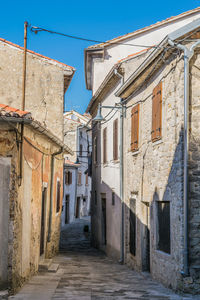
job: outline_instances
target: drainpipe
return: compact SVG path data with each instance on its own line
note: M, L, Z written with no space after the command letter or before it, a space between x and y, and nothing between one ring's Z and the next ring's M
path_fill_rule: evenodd
M175 47L183 51L184 53L184 180L183 185L184 200L183 198L184 206L184 242L183 265L183 270L181 271L182 275L187 276L189 275L188 252L188 129L189 113L188 115L189 107L189 64L190 60L194 54L194 51L197 46L200 45L200 40L193 44L189 50L186 46L179 44L175 44L172 40L168 39L169 44L173 47Z
M54 160L55 156L61 154L63 151L63 146L58 152L54 152L51 156L51 177L50 194L50 201L49 218L48 235L47 241L50 242L51 238L52 224L52 218L53 202L53 193L54 177Z
M124 136L123 138L124 126L124 107L125 106L121 105L120 114L120 189L121 209L121 243L120 263L124 264L125 252L125 243L124 239L125 235L124 212L125 214L124 203L124 173L123 150L123 144ZM116 68L114 71L115 75L116 75L121 78L121 85L123 85L123 75L117 72ZM120 99L121 101L123 100L121 99Z

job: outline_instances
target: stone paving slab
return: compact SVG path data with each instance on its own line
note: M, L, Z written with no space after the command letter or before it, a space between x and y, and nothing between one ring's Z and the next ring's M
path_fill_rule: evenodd
M59 264L59 270L55 273L43 273L33 277L22 289L18 294L9 298L15 300L101 300L121 300L125 299L142 300L200 300L200 296L182 295L178 295L156 282L146 273L142 274L130 269L126 265L122 265L105 256L102 252L96 250L90 247L89 238L83 234L83 227L86 222L83 220L65 227L61 234L62 239L61 244L61 253L53 259L53 263Z

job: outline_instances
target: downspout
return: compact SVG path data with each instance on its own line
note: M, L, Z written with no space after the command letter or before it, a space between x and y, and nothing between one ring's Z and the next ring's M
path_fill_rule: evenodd
M125 252L125 240L124 242L125 234L124 213L125 212L124 205L124 170L123 151L123 144L124 136L123 138L124 126L124 107L125 106L121 105L120 114L120 189L121 209L121 244L120 259L120 263L124 264ZM116 69L114 71L115 75L116 75L121 78L121 85L123 85L124 81L124 76L119 73L118 73ZM120 99L121 101L123 100L121 99Z
M194 54L194 51L197 46L200 45L200 40L193 44L189 50L186 46L179 44L175 44L172 40L168 39L168 43L173 47L175 47L183 51L184 51L184 173L183 190L183 194L184 216L184 241L183 264L183 270L181 271L182 275L187 276L189 275L188 250L188 133L189 113L188 115L189 107L189 64L190 60Z
M51 238L52 224L52 216L53 200L53 193L54 177L54 160L55 156L61 154L63 152L63 148L61 148L58 152L54 152L51 156L51 177L50 194L50 201L49 218L48 235L47 241L50 242Z

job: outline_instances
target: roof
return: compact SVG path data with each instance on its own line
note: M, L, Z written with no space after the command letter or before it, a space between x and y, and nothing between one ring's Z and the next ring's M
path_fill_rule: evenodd
M131 54L124 58L120 60L115 64L107 75L104 79L102 83L97 90L91 99L87 107L86 112L92 111L91 110L97 99L98 98L104 94L103 92L105 92L106 94L105 88L108 84L109 86L111 82L111 79L113 84L114 84L118 82L120 78L115 74L115 70L119 70L122 64L123 63L136 57L141 55L145 54L155 46L155 45L152 46L146 49L144 49L138 52ZM114 76L116 80L112 80L113 78ZM122 71L121 69L121 73L123 73Z
M51 140L61 147L63 148L63 150L72 155L73 155L73 151L66 145L55 135L49 130L45 127L39 122L33 119L31 113L27 111L23 111L9 106L4 104L0 104L0 121L11 123L13 122L18 123L22 123L26 124L30 126L41 133L45 135Z
M77 164L73 162L68 159L65 159L65 166L78 168L79 166L80 168L80 164Z
M55 62L71 69L74 71L75 71L75 68L66 64L63 63L51 58L45 56L35 52L31 50L28 50L27 48L27 52L35 55L42 58L46 59L50 61ZM24 48L16 44L6 40L2 38L0 38L0 42L1 41L7 44L22 50L24 50Z
M114 43L117 43L130 38L134 36L144 32L166 24L172 22L176 20L195 13L196 12L200 12L200 7L197 7L197 8L184 12L175 16L173 16L161 21L159 21L153 24L137 30L118 37L112 39L105 42L93 45L87 48L88 49L94 49L99 48L106 47Z
M31 113L27 111L23 111L9 106L4 104L0 104L0 116L10 117L15 118L21 118L25 119L32 120L32 118Z
M119 89L115 94L118 97L125 99L139 88L145 80L157 70L158 70L165 60L172 52L174 50L169 43L169 40L173 41L177 43L184 37L184 41L187 36L196 39L196 36L192 34L200 29L200 18L199 18L180 28L169 34L163 39L159 45L142 63L131 75ZM164 57L160 55L164 53ZM171 46L167 48L166 46Z

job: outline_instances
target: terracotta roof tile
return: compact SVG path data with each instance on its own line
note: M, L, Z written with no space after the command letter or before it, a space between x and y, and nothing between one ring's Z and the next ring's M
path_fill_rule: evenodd
M27 48L27 52L38 56L45 59L58 63L64 66L66 66L72 69L73 70L75 70L75 68L66 64L63 63L51 58L45 56L35 52L31 50L28 50ZM5 43L20 49L23 50L24 50L24 48L16 44L6 40L2 38L0 38L0 42L1 41Z
M11 117L19 118L32 119L31 114L31 113L27 111L23 111L9 106L4 104L0 104L0 116Z

